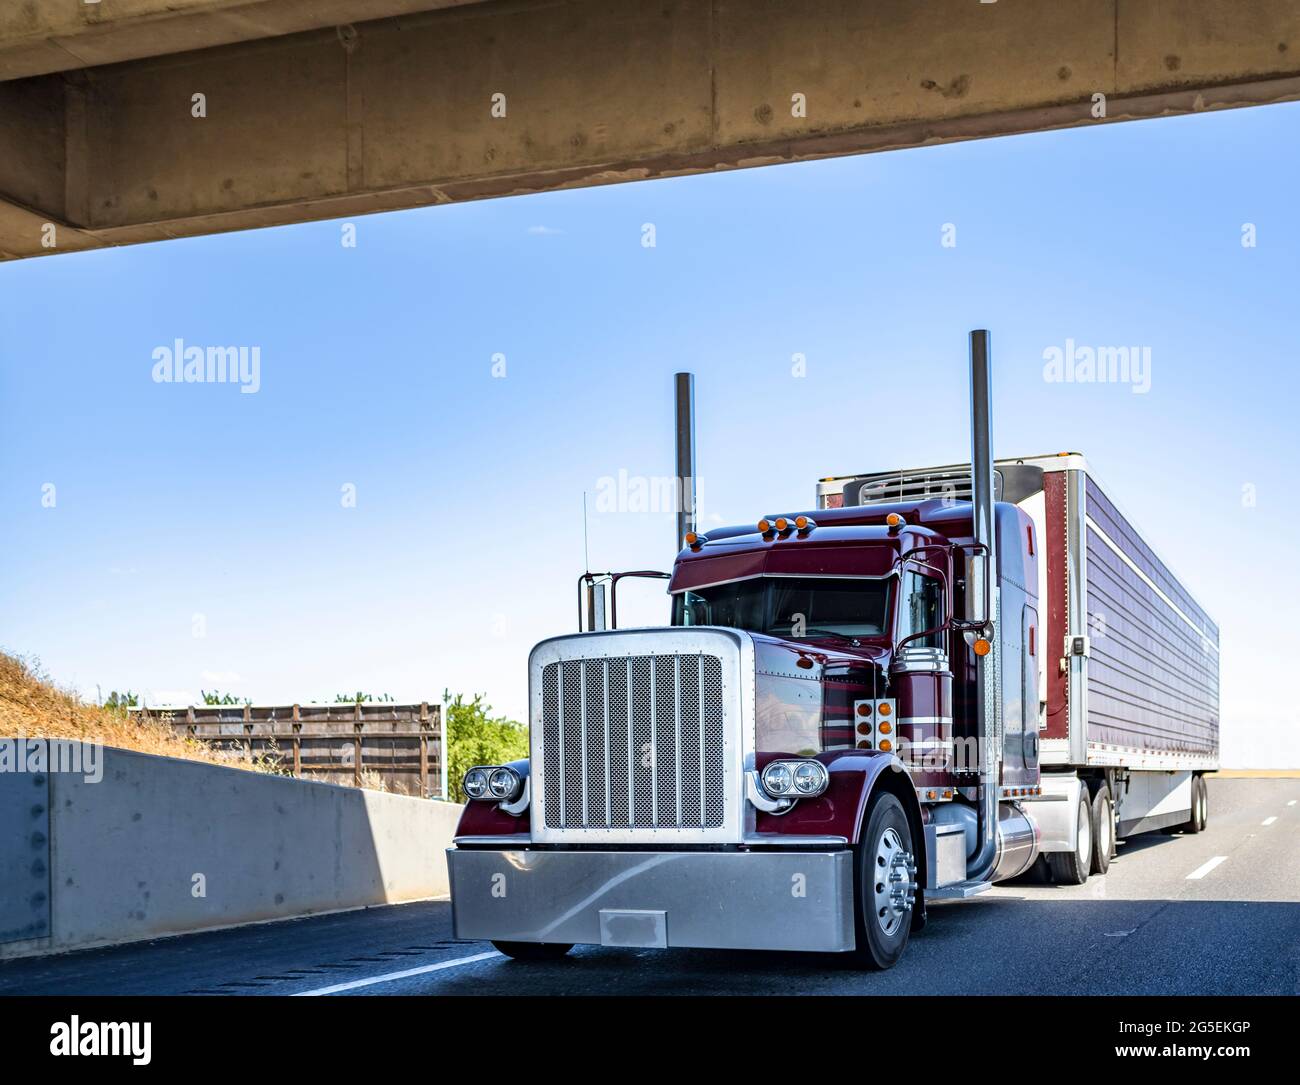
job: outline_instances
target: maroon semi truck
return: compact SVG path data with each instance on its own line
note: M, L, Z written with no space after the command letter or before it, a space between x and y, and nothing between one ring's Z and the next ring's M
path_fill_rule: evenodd
M891 967L926 920L926 902L971 897L1040 863L1058 883L1078 884L1107 870L1118 838L1158 829L1198 833L1208 816L1203 773L1218 766L1218 629L1110 501L1077 453L995 460L991 454L987 333L971 334L972 464L825 478L810 511L763 510L754 524L697 533L692 524L693 496L678 524L683 542L668 583L672 623L664 628L605 629L602 582L588 575L588 631L543 641L530 653L530 759L470 770L464 781L469 800L448 856L456 934L522 959L559 956L578 943L631 947L700 947L848 952L868 967ZM678 375L678 473L694 477L690 384Z

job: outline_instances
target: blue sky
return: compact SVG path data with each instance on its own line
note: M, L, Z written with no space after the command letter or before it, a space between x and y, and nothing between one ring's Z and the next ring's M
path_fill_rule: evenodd
M360 688L410 701L481 690L503 712L525 714L527 649L538 639L574 628L575 579L583 568L582 493L589 492L592 567L668 567L673 554L670 513L598 509L601 478L672 474L671 373L696 372L703 522L746 522L766 512L811 506L818 476L966 458L966 331L984 325L994 336L996 449L1000 456L1077 449L1222 627L1225 761L1261 763L1295 755L1300 718L1284 681L1292 665L1276 602L1296 595L1298 512L1291 495L1297 437L1297 105L1283 105L717 174L359 217L352 249L336 221L0 264L0 504L6 548L0 579L0 646L39 659L58 681L90 693L129 686L158 702L216 687L262 702L309 701ZM155 383L153 351L180 338L188 344L259 347L261 387ZM1151 348L1151 387L1045 382L1044 351L1067 343ZM667 618L660 589L630 588L623 616L645 624ZM1242 247L1244 223L1255 224L1257 246ZM942 245L944 223L956 226L956 247Z

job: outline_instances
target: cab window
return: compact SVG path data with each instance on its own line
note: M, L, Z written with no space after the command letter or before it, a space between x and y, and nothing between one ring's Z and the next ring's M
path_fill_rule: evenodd
M902 627L900 639L928 630L934 630L943 623L944 617L943 591L941 582L936 578L908 570L903 576L902 601ZM912 646L942 647L941 633L934 632L929 635L909 642Z

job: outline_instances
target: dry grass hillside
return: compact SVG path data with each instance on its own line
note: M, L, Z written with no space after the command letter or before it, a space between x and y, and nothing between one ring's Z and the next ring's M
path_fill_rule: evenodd
M198 740L177 734L167 724L154 721L139 722L128 718L125 712L87 704L71 692L57 688L37 665L0 652L0 738L39 737L87 741L120 748L259 771L273 771L272 765L244 760L241 752L220 750Z

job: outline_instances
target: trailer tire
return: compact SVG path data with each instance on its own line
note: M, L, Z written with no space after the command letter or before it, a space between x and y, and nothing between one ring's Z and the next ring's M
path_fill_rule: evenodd
M1114 847L1114 809L1108 785L1103 782L1094 794L1091 805L1091 820L1092 846L1091 873L1106 875Z
M914 905L902 912L892 904L891 891L901 889L905 897L916 890L915 854L909 820L899 800L888 792L878 792L867 812L859 842L854 848L855 898L855 949L851 956L854 965L875 970L892 968L901 957L907 945L912 925ZM890 882L892 876L904 877L911 884Z
M1207 807L1208 789L1203 776L1197 775L1192 778L1192 806L1191 815L1184 831L1190 834L1200 833L1205 830L1208 818Z
M1195 774L1191 781L1191 804L1188 821L1177 825L1171 826L1163 830L1166 834L1171 835L1179 833L1192 834L1200 833L1206 828L1208 817L1207 802L1208 790L1203 777Z
M573 948L572 944L505 941L493 941L492 945L501 953L513 959L525 961L557 960L563 957Z
M1068 852L1050 852L1047 857L1054 881L1062 885L1083 885L1087 880L1092 862L1093 844L1091 805L1085 789L1080 797L1077 821L1075 849Z

